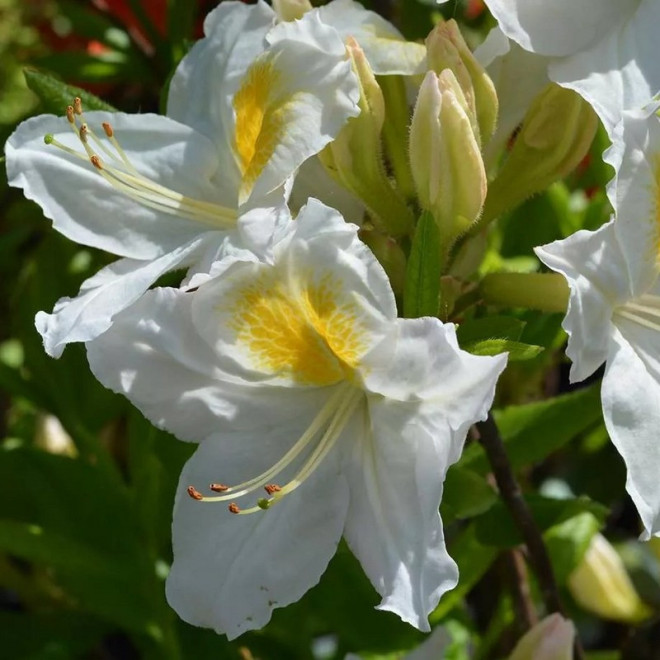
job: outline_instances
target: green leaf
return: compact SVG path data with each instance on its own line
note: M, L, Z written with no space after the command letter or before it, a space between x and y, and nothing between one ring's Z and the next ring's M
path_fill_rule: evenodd
M441 508L442 517L445 525L455 519L469 518L483 513L496 503L498 498L496 493L484 477L470 470L454 465L448 471L444 486Z
M94 95L80 88L66 84L59 80L45 73L32 69L25 69L24 73L27 85L40 99L46 112L62 115L67 107L76 96L81 97L84 109L93 110L116 111L113 107Z
M592 514L588 512L584 512L548 529L544 535L544 540L551 559L558 584L564 584L569 575L582 559L592 538L600 529L602 522Z
M489 339L506 339L514 342L519 340L525 327L525 322L513 317L507 316L490 316L484 318L470 319L460 324L457 328L457 337L461 347L481 341Z
M406 269L406 279L404 291L404 316L408 318L414 318L437 315L440 289L440 243L437 225L432 215L428 212L424 212L420 217L417 224Z
M530 509L535 522L538 528L543 531L581 514L586 512L591 514L601 525L609 512L608 508L584 496L572 499L562 499L550 498L535 494L529 494L525 499ZM482 544L503 548L512 547L523 543L523 539L505 504L500 501L489 510L487 514L479 517L474 521L476 537Z
M602 419L600 401L600 383L557 397L551 400L508 407L493 413L513 468L516 469L542 460L581 433L589 429ZM459 465L483 474L489 471L490 467L482 448L476 443L472 443L464 452Z
M485 356L492 356L508 352L508 362L529 360L536 357L546 349L542 347L504 339L489 339L464 346L463 349L474 355Z

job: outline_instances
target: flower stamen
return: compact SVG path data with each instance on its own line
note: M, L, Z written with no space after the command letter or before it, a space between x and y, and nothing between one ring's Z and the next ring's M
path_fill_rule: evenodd
M627 302L619 307L615 312L619 316L652 330L660 332L660 320L655 320L660 318L660 297L649 294L643 294L634 301Z
M268 509L273 504L295 490L316 470L333 447L362 398L362 393L353 386L348 383L337 389L319 412L303 435L286 453L277 463L260 475L240 484L230 487L223 486L222 491L212 486L211 490L224 493L218 496L202 496L192 485L188 489L188 494L195 500L207 502L229 501L248 494L262 487L270 497L257 499L257 505L247 509L240 509L234 501L230 505L230 510L234 513L246 514ZM327 426L316 446L293 478L283 486L273 483L269 483L273 476L281 472L291 464L318 435L326 423Z
M142 205L163 213L185 218L223 229L230 229L236 226L237 212L229 208L185 196L140 174L118 141L113 126L108 122L103 122L102 126L105 139L99 137L85 120L82 110L82 101L77 97L66 110L66 117L74 133L79 139L84 150L84 154L62 143L51 134L47 134L44 138L45 143L59 148L71 156L90 162L104 179L118 191ZM91 143L109 159L104 162L92 148ZM108 149L107 142L113 147Z

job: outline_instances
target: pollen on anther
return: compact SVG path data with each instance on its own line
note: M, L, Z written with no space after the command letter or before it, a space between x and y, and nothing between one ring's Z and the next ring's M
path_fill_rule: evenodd
M79 136L82 142L86 144L88 137L88 129L89 131L87 124L82 124L79 131Z
M232 503L228 505L228 509L231 513L235 514L239 514L240 510L239 506L235 503Z
M75 97L73 103L73 108L76 114L81 115L82 113L82 101L80 97Z
M111 124L107 122L103 122L102 125L103 128L105 133L108 138L112 138L114 134L114 132Z
M97 169L102 170L103 168L103 164L99 156L97 155L93 155L90 157L90 161Z
M69 123L73 124L75 123L74 110L73 106L69 105L66 109L66 116Z
M201 500L203 499L203 495L196 490L193 486L188 486L187 491L188 495L193 499L197 500Z
M215 483L211 483L209 486L210 490L211 490L215 492L224 492L228 490L229 490L229 486L227 486L223 484Z
M281 487L279 485L275 484L269 484L264 487L264 489L268 495L272 495L273 493L281 491Z

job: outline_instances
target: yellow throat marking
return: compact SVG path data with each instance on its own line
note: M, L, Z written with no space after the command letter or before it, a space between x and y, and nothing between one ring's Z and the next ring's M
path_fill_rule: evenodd
M231 326L237 334L237 342L248 350L257 369L288 376L300 384L322 386L333 384L350 376L365 348L356 305L351 301L342 302L337 298L345 292L341 282L330 273L315 281L306 281L293 291L281 281L262 276L240 291L235 301Z
M275 94L279 86L280 74L273 59L262 59L254 62L245 74L242 84L234 97L233 104L236 117L234 141L243 180L241 188L241 197L249 196L254 183L273 154L280 138L287 120L287 105L292 98L278 99Z

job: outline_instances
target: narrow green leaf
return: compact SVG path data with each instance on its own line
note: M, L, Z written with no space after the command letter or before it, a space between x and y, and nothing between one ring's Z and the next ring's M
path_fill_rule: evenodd
M474 355L485 356L492 356L507 352L509 362L529 360L536 357L545 350L543 347L504 339L488 339L463 346L463 348Z
M24 73L27 85L40 99L46 112L58 114L63 114L66 108L76 96L81 98L85 109L92 110L116 111L113 107L94 95L80 88L66 84L59 80L45 73L32 69L25 69Z
M433 217L429 212L424 212L420 217L417 224L406 269L406 279L404 291L404 316L408 318L415 318L425 316L436 316L438 311L438 304L440 288L440 243L437 226Z
M515 469L538 462L596 424L601 418L600 393L600 385L598 384L556 397L551 400L507 407L494 413L495 418L512 464ZM465 449L459 465L483 474L489 471L489 464L480 445L474 443Z

